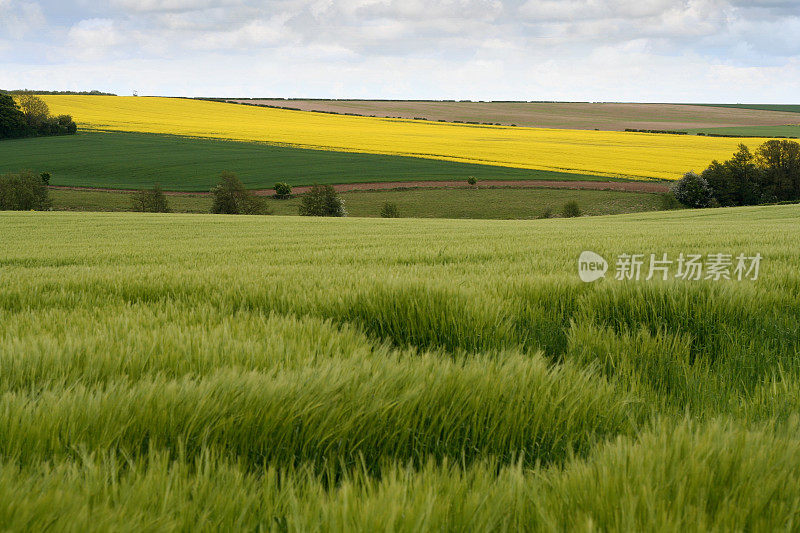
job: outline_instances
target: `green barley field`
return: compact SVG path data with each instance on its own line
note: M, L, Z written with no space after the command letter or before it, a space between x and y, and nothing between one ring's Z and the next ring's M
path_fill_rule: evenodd
M790 531L800 529L800 205L631 214L564 220L510 221L269 217L111 213L0 213L0 530L126 531ZM579 281L577 258L586 249L610 260L620 254L762 254L758 280L656 281Z
M349 191L340 193L350 217L379 217L382 205L387 202L397 205L401 217L424 218L517 219L541 218L548 214L558 215L566 202L576 201L584 215L606 215L658 210L662 208L663 200L661 194L598 190L558 189L534 188L525 189L509 188L482 188L478 189L415 189L372 191ZM71 190L52 189L50 193L54 210L83 211L129 211L133 210L132 193L119 191ZM213 198L209 195L168 195L168 202L172 212L187 213L211 213ZM297 215L301 197L296 196L290 199L265 198L268 209L273 215Z

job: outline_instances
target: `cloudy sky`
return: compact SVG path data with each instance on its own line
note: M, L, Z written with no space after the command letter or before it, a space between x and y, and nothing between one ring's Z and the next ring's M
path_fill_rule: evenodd
M485 99L671 102L737 102L800 103L800 0L150 0L0 0L0 88L98 89L110 92L192 96Z

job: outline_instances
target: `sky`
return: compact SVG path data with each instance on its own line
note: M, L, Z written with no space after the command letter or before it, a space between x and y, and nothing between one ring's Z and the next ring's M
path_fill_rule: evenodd
M242 0L0 0L0 89L97 90L123 94L189 96L592 101L742 103L800 103L800 0Z

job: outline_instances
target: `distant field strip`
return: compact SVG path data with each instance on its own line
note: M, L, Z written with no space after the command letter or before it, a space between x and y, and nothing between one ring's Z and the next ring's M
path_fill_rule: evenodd
M777 126L796 122L798 118L790 113L793 106L764 106L753 108L655 103L522 102L404 101L380 100L313 100L291 99L253 99L230 101L311 111L346 113L380 117L423 118L430 120L485 122L534 127L622 131L627 128L642 130L680 130L694 128Z
M53 114L70 113L85 128L168 134L269 143L341 151L399 155L519 168L640 179L676 179L689 170L701 170L713 160L729 157L740 141L735 139L609 132L462 125L446 123L341 116L181 99L122 97L45 96ZM747 140L748 144L757 145L759 140Z

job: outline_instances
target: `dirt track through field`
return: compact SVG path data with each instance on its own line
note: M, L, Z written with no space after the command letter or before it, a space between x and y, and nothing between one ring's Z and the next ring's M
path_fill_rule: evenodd
M669 186L663 182L581 181L514 180L487 180L472 186L464 181L418 181L396 182L355 183L332 185L338 192L386 190L417 189L478 188L544 188L598 190L605 190L629 192L662 193L667 191ZM92 188L84 187L57 186L51 186L52 189L65 190L128 193L135 191L128 189ZM207 196L210 192L188 192L166 191L164 194L176 196ZM310 190L311 186L299 186L292 189L293 194L302 194ZM258 195L271 196L275 193L272 189L260 189L253 191Z

